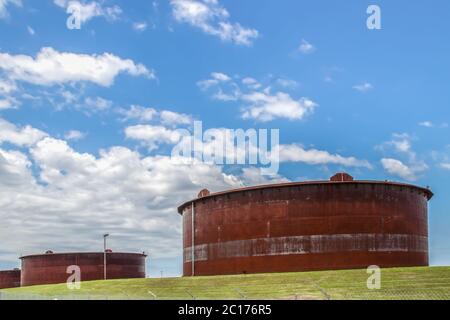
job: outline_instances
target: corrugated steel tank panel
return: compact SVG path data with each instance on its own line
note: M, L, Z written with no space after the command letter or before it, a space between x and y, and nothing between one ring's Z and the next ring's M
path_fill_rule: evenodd
M408 185L384 182L353 181L352 177L340 174L328 182L297 183L250 188L208 195L182 205L179 209L183 216L184 275L210 275L343 269L366 268L371 265L377 265L381 267L428 266L428 200L434 195L427 189ZM194 266L192 262L192 204L195 212L194 221L195 228L194 243Z
M19 270L8 270L6 271L0 271L0 289L3 289L20 287L21 271Z
M63 254L50 254L26 256L21 258L22 264L21 285L24 286L65 283L70 275L67 272L67 268L72 265L79 266L81 271L81 281L104 280L104 253L65 253ZM120 279L145 278L145 264L146 256L143 254L127 253L107 253L107 279Z

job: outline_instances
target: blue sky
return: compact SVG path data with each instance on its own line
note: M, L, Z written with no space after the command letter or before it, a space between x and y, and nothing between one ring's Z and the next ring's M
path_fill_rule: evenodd
M278 180L328 179L335 171L347 171L358 179L386 179L430 186L436 194L430 205L430 260L433 265L448 265L450 261L448 199L446 195L450 190L450 89L450 44L448 40L450 3L444 0L426 1L218 1L214 0L132 1L0 0L0 225L0 268L16 267L17 255L52 250L100 250L102 232L111 232L111 247L115 250L146 251L150 253L149 275L177 275L181 273L180 219L175 208L205 186L214 191ZM290 152L289 160L284 156L278 177L260 177L254 167L196 165L176 166L170 162L170 151L174 143L173 132L179 128L191 128L193 120L202 120L204 128L280 128L280 144ZM372 4L381 7L382 30L370 30L366 27L367 7ZM70 6L83 9L80 30L67 29L66 23Z

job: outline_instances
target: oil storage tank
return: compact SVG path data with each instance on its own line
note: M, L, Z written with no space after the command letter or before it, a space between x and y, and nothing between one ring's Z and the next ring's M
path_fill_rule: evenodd
M105 256L104 252L82 253L54 253L48 250L46 254L24 256L20 258L22 262L21 286L27 286L65 283L71 274L73 273L74 267L79 267L81 281L103 280L105 268L104 260ZM120 279L145 278L146 274L146 255L143 253L116 253L109 250L106 253L106 279Z
M298 182L252 187L210 194L208 190L202 190L198 198L185 203L178 208L183 220L183 275L189 276L279 272L366 268L372 265L383 267L428 266L428 202L434 195L429 189L407 184L384 181L357 181L345 173L338 173L328 181Z
M3 289L20 287L21 272L20 269L16 269L12 270L0 271L0 289Z

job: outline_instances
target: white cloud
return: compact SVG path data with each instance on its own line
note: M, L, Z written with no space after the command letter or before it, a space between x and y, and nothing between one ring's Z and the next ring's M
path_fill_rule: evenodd
M0 196L3 188L15 188L20 187L22 183L27 182L27 178L30 174L31 163L28 159L26 155L18 151L10 151L4 150L0 148ZM0 205L2 202L0 199ZM0 215L1 218L1 212Z
M387 158L383 158L381 161L383 168L391 174L399 177L409 181L414 181L418 179L417 174L424 170L424 168L417 168L411 167L396 159Z
M232 101L236 101L240 98L241 94L242 93L238 90L235 90L230 93L226 93L221 89L220 89L215 93L214 93L212 97L215 101L216 100L227 102Z
M77 130L70 130L72 131L68 131L64 136L65 139L68 140L76 141L84 139L86 137L86 133L81 132Z
M261 175L261 170L258 168L252 167L248 167L250 168L243 168L242 178L245 182L246 185L254 186L259 185L263 185L275 183L284 183L291 182L287 179L281 176L277 175L269 178Z
M440 124L436 124L430 121L422 121L424 122L420 122L419 125L420 126L428 128L439 128L443 129L444 128L448 128L448 123L445 122Z
M171 257L179 256L178 244L181 240L181 219L177 212L177 206L185 201L195 197L199 190L206 188L215 191L242 186L242 181L234 176L224 174L220 168L200 163L195 164L175 162L166 156L143 157L138 153L123 147L116 147L100 151L98 157L88 153L79 153L73 149L64 141L48 137L40 141L29 150L29 157L24 153L0 149L0 208L0 240L2 247L0 254L0 262L15 262L18 254L29 254L42 252L48 249L59 251L89 251L98 249L98 238L104 232L111 232L110 244L115 251L146 251L152 253L152 258ZM32 164L37 173L37 178L31 169Z
M167 110L157 110L154 108L148 108L136 105L132 105L129 109L119 109L118 112L125 117L123 119L124 121L133 120L137 120L141 122L149 122L153 120L157 120L162 124L168 126L184 125L188 125L192 123L193 119L190 115L179 113L173 111Z
M305 54L309 54L313 53L316 49L313 45L304 39L302 39L301 43L298 49L301 53Z
M27 30L30 35L35 35L36 32L35 31L31 26L27 26Z
M145 22L135 22L137 23L133 23L133 29L137 31L141 31L140 32L144 31L148 28L148 24Z
M299 85L297 81L289 79L281 78L280 78L276 80L276 83L281 86L285 88L295 88Z
M250 85L251 86L257 84L258 82L257 80L251 77L246 77L242 79L242 83L246 85Z
M206 90L213 86L215 86L221 83L231 81L231 77L223 73L218 72L214 72L210 74L211 78L197 82L197 84L202 90Z
M111 86L118 75L122 73L127 73L133 76L144 76L150 78L155 78L154 71L148 70L143 64L137 64L129 59L124 60L110 53L105 53L101 55L94 55L80 54L65 52L59 52L50 47L45 47L37 54L36 58L25 55L11 55L7 53L0 53L0 70L4 71L8 78L13 81L22 81L38 85L43 85L47 86L52 85L79 82L83 81L90 82L107 87Z
M212 78L218 81L222 82L226 82L231 80L231 77L223 73L218 72L215 72L211 73Z
M442 163L440 164L441 168L448 170L450 170L450 163Z
M165 125L188 125L192 123L193 121L192 117L186 114L182 114L171 111L166 110L162 110L160 114L161 123Z
M22 6L22 1L20 0L0 0L0 19L4 18L8 16L8 12L7 7L11 4L20 7Z
M393 152L399 156L406 158L406 161L398 160L391 157L383 157L382 164L385 170L392 174L400 177L406 180L413 181L417 180L420 173L421 173L428 169L428 165L418 158L418 157L412 146L412 137L405 133L400 134L396 133L392 135L392 140L386 142L375 148L382 151L385 153Z
M353 89L364 93L370 91L374 89L374 86L371 84L366 82L358 85L353 86Z
M93 97L87 97L84 102L84 103L83 107L87 109L87 111L94 111L92 112L102 111L106 110L112 107L112 101L99 97L91 98Z
M117 20L122 13L122 9L116 5L109 7L105 7L99 2L95 1L89 2L74 0L54 0L54 3L58 6L65 9L68 14L73 14L75 11L77 14L81 24L87 23L87 22L96 17L103 17L110 21Z
M340 155L336 154L330 154L330 152L313 149L308 150L299 145L293 144L291 145L280 145L280 162L300 162L312 165L322 165L331 164L340 165L348 167L361 167L371 169L372 167L369 162L365 160L361 160L354 157L344 157Z
M430 121L422 121L424 122L420 122L419 125L420 126L421 126L425 127L430 128L434 127L434 124Z
M17 90L17 86L16 85L13 81L5 80L0 79L0 95L4 95L9 94Z
M182 137L178 130L174 130L168 129L162 126L144 125L138 125L134 126L130 126L125 129L125 134L128 139L136 140L139 141L151 151L157 149L159 145L164 144L169 144L173 145L179 142Z
M156 109L152 108L148 108L141 106L137 105L133 105L128 109L121 109L120 108L119 113L123 115L125 121L136 119L142 122L146 122L150 121L154 119L154 117L158 115L158 111Z
M314 111L318 104L307 98L302 98L299 100L295 100L287 93L280 92L273 94L262 92L253 92L242 96L243 101L249 104L249 106L245 108L242 116L245 119L253 119L264 122L271 121L277 118L283 118L291 120L300 120Z
M393 146L396 151L408 154L411 154L412 150L412 148L411 137L407 134L403 133L405 134L393 134L393 140L386 142L386 145L390 145Z
M10 109L14 109L16 107L13 100L9 99L0 99L0 110Z
M238 23L233 23L229 22L230 13L225 8L220 5L218 0L171 0L172 12L174 17L178 22L187 23L202 30L204 32L219 37L221 40L233 42L240 45L251 45L254 40L259 36L258 30L243 27Z
M255 90L259 89L261 86L261 84L255 79L251 77L246 77L242 79L242 83L248 87Z
M291 120L300 120L309 114L313 112L318 105L310 99L303 97L297 100L291 97L289 93L281 92L271 93L271 87L262 88L262 84L252 77L242 77L236 76L237 82L224 73L211 73L211 78L197 82L201 90L206 91L214 89L212 96L213 99L226 102L233 101L239 101L245 104L242 110L242 119L252 119L263 122L267 122L279 118L283 118ZM297 85L295 81L280 79L276 79L276 84L285 86L287 88Z
M44 132L34 128L30 126L26 126L21 128L5 120L0 118L0 145L6 142L17 146L24 147L31 146L35 144L42 139L48 135Z

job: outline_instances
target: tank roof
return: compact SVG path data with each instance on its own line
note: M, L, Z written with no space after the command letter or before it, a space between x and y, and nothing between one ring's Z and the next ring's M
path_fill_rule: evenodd
M412 188L424 192L429 201L434 195L432 191L428 188L420 187L415 185L397 182L388 181L362 180L353 180L353 177L345 173L338 173L329 180L294 182L271 184L247 187L239 188L208 194L186 202L178 207L178 213L181 214L186 206L190 205L199 201L219 196L247 191L251 191L269 189L291 187L296 187L314 185L326 185L349 184L361 184L384 185Z

